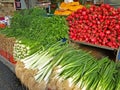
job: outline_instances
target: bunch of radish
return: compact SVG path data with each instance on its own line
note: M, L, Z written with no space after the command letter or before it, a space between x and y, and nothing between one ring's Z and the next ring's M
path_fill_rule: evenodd
M117 9L113 7L108 4L102 4L101 6L97 6L93 5L89 8L85 8L79 9L75 12L68 16L67 19L69 26L69 38L73 40L81 42L85 42L97 45L110 47L113 48L118 48L120 45L120 8L117 8Z

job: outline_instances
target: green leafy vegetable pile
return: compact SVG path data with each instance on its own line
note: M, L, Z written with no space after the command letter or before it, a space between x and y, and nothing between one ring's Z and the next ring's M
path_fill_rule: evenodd
M16 12L11 20L11 28L7 28L3 30L0 31L0 33L5 34L9 37L14 37L23 44L30 48L29 55L30 55L39 50L42 50L44 46L45 49L46 48L50 46L48 45L51 45L56 42L60 40L66 38L67 40L68 36L68 27L66 22L65 17L57 16L48 17L45 11L46 10L44 10L40 8L32 8L28 10L23 10ZM21 52L23 51L21 48Z
M49 82L50 83L52 88L53 84L53 81L52 84L51 82L51 80L55 80L55 78L60 85L61 83L62 85L63 81L68 80L69 90L110 90L119 90L120 88L120 84L119 65L120 63L114 63L114 62L109 60L107 57L100 60L97 60L95 57L91 56L90 52L86 52L82 50L77 50L67 44L61 44L61 42L57 42L47 49L42 51L37 52L34 54L26 58L21 60L24 64L26 69L38 70L37 74L34 76L35 80L40 83L45 82L45 83L47 86ZM59 88L61 88L61 90L64 90L64 88L67 88L66 90L68 89L68 88L68 87L63 84L63 86ZM56 89L54 90L58 90L58 88L56 84ZM56 68L58 69L55 69Z

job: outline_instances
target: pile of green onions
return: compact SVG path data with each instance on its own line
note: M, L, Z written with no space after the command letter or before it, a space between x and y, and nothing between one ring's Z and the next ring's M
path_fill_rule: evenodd
M38 72L36 76L35 77L35 78L37 82L41 82L43 80L47 83L49 80L49 78L51 74L54 67L58 64L60 60L59 59L61 58L56 58L54 57L61 53L62 54L64 54L60 52L62 51L63 53L63 51L67 46L67 45L60 41L61 42L58 42L54 44L48 48L43 50L38 51L35 53L23 59L20 60L25 64L25 68L29 69L38 70ZM61 57L60 55L59 57Z
M17 40L16 39L16 43L14 45L13 55L15 59L15 60L19 60L24 58L29 55L30 48L27 46L21 43L21 41Z
M87 90L115 90L117 82L116 83L117 79L115 76L116 74L117 76L116 68L116 64L108 59L109 58L103 58L102 60L96 61L95 58L94 58L89 55L86 55L84 54L80 56L72 59L75 61L68 62L70 63L65 65L61 68L62 70L60 74L59 74L62 78L67 79L71 78L73 83L77 86L78 89ZM71 59L70 57L69 61Z
M120 75L119 70L118 70L120 65L117 64L112 61L110 61L107 57L100 60L98 60L89 53L91 52L86 52L82 50L77 50L70 46L71 45L60 43L62 42L57 42L48 48L38 51L30 56L20 60L25 64L25 68L29 69L38 70L37 74L34 77L36 81L40 83L40 82L45 81L46 85L47 84L50 82L50 78L53 73L54 73L54 77L51 77L61 82L64 80L68 80L69 82L69 87L75 86L74 89L75 90L81 90L79 89L86 90L119 90L120 88ZM58 71L57 69L55 73L53 69L57 68L58 66Z
M116 89L114 90L120 90L120 62L117 62L117 67L115 68L119 71L117 71L115 77L117 78L116 81L117 85L116 83Z

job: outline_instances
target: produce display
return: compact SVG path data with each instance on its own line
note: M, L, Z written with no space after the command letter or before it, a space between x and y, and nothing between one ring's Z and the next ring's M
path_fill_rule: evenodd
M80 9L84 7L82 4L81 6L79 2L70 2L68 3L62 2L59 7L59 9L55 10L54 14L57 15L64 15L65 16L70 15L70 14L78 9Z
M9 37L15 37L16 39L16 43L14 47L14 55L16 59L21 59L34 53L39 50L41 50L48 47L54 43L65 38L67 39L68 37L68 33L67 35L68 29L68 27L66 22L65 17L58 16L48 17L43 9L35 8L33 9L26 10L20 11L15 13L14 17L12 19L11 24L11 28L5 28L5 29L0 31L3 35L4 34Z
M69 23L69 38L73 40L81 42L85 42L101 46L105 46L117 49L120 45L120 18L119 20L120 14L120 8L117 9L113 7L108 4L103 4L100 6L94 6L94 5L89 8L83 8L78 10L67 17L68 25Z
M66 43L58 42L54 44L47 49L42 51L39 51L30 56L20 60L22 63L18 63L16 67L16 74L19 79L31 90L40 90L40 89L44 90L48 89L49 90L92 90L118 90L120 89L119 85L120 85L119 79L117 78L120 78L119 73L119 63L114 63L114 62L109 60L107 57L100 60L98 60L92 56L91 57L90 52L86 52L82 50L79 50L75 49L68 44ZM19 73L22 72L22 74ZM27 76L27 80L26 78Z
M15 70L16 76L20 79L23 84L27 86L29 90L120 90L120 62L116 63L105 57L99 60L92 56L90 52L83 51L82 49L78 49L74 48L71 44L68 43L68 28L66 20L67 19L63 16L56 16L48 17L43 9L37 8L31 8L33 9L26 10L22 10L18 12L15 13L12 19L11 27L10 28L0 29L0 34L3 34L10 38L13 37L16 39L13 46L13 55L16 61ZM93 21L97 21L97 18L93 19L93 16L95 17L95 14L87 14L87 10L90 13L90 9L83 8L78 10L69 16L67 18L70 28L69 34L71 39L76 40L78 40L78 36L76 39L76 35L78 35L82 36L83 33L78 33L77 30L79 31L77 27L81 27L87 25L86 21L92 24L94 23L90 22L87 15L89 15L92 17ZM112 8L110 6L102 5L100 9L104 8L106 10L107 6L108 7ZM89 8L91 9L92 7L92 10L96 10L99 7L93 6ZM90 29L90 26L88 26L86 32L90 32L89 27ZM104 38L106 38L112 34L106 34L104 33L106 37ZM106 30L104 26L107 24L102 24L104 25L100 27ZM97 29L93 29L91 28L92 31L100 31ZM112 11L117 10L116 13L117 13L119 9L114 9L114 7ZM78 25L77 23L78 21L83 23ZM85 31L84 27L83 29L79 28L81 30ZM86 16L87 19L82 19ZM94 24L96 25L91 27L93 27L94 27L99 24ZM113 16L115 17L119 14L117 14ZM110 31L113 29L106 29ZM2 50L2 48L0 45L0 50ZM115 23L112 24L117 24L119 21ZM79 10L82 13L78 13ZM95 13L101 13L96 11ZM83 18L78 20L78 16L79 18ZM112 19L116 21L116 18ZM113 30L119 30L117 29L113 28L115 29ZM104 19L102 20L106 20L108 19ZM98 20L99 22L101 19ZM4 49L7 50L7 48ZM108 16L103 16L106 17ZM84 35L85 37L85 32ZM114 34L116 33L111 33ZM93 34L96 35L98 34Z

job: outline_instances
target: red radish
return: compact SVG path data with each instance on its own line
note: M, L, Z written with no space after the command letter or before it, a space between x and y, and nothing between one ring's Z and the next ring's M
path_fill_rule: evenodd
M108 29L106 32L106 34L110 34L111 33Z
M119 42L120 40L120 35L118 38Z
M71 39L78 41L82 41L90 43L99 45L106 46L113 48L118 48L120 45L120 8L116 9L108 4L103 4L100 6L101 7L92 5L89 9L85 8L79 9L75 12L68 16L66 20L67 20L70 28L69 34Z
M116 29L120 29L120 25L118 23L115 27Z

